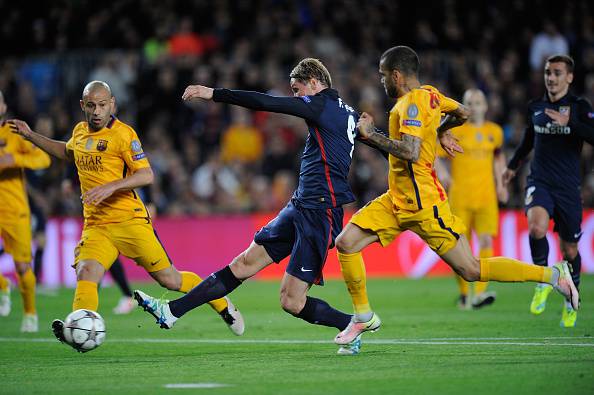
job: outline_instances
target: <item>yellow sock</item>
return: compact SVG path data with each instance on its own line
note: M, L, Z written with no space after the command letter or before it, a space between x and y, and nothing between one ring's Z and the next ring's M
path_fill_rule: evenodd
M494 257L490 258L480 258L480 281L485 281L492 280L502 282L523 282L530 281L535 282L550 283L552 275L552 269L519 261L511 258L501 257Z
M345 254L338 252L338 258L340 263L342 274L348 290L351 296L355 313L360 314L371 313L371 308L368 299L366 288L366 275L364 262L361 252L350 254Z
M456 274L455 276L458 284L460 295L462 295L467 296L469 291L469 283L460 276Z
M182 283L179 291L184 293L188 292L203 281L196 273L185 271L181 271L182 279ZM220 298L207 303L218 313L219 313L228 307L228 303L224 298Z
M478 295L486 291L486 290L488 286L488 282L484 282L480 281L482 282L476 282L474 283L474 287L475 295ZM480 258L489 258L493 256L493 249L491 248L485 248L480 250L479 255Z
M34 274L30 266L29 266L27 270L23 275L17 274L18 283L21 295L23 300L24 310L25 314L36 314L35 299L35 295L36 279Z
M3 291L8 291L8 279L3 276L0 273L0 290Z
M85 309L95 311L97 311L99 303L98 298L98 284L94 282L90 281L83 280L79 280L76 287L75 294L72 307L73 311L80 309Z

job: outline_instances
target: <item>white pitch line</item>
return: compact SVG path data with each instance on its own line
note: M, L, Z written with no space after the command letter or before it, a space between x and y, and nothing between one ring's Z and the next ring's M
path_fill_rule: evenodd
M540 339L545 341L534 341L526 342L520 340L527 340L527 338L469 338L415 339L370 339L365 341L366 344L389 345L497 345L522 346L549 346L582 347L594 347L594 342L590 343L558 343L552 342L549 340L564 339L573 339L577 340L582 339L594 340L589 337L564 337L554 338L551 337L547 338L531 338L534 339ZM152 338L145 338L127 339L118 338L107 340L112 343L141 343L164 344L333 344L333 342L328 340L284 339L174 339ZM20 338L0 337L0 342L36 342L41 343L56 342L56 339L50 338Z
M214 383L173 383L171 384L166 384L162 387L172 389L181 389L202 388L216 388L227 387L232 386L228 384Z

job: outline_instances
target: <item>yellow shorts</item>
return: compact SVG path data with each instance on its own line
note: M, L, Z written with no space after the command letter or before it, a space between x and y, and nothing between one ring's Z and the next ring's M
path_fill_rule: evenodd
M19 262L30 263L32 258L31 251L31 241L32 235L31 224L31 220L29 215L24 214L9 222L2 220L0 223L0 236L3 240L4 250L12 257L15 262Z
M149 272L155 272L171 266L171 262L152 225L147 218L135 218L124 222L102 225L84 226L80 241L74 251L75 259L74 267L82 260L97 260L107 271L120 253L125 256L134 260L138 265L142 266Z
M473 230L478 235L486 234L495 237L498 232L498 207L497 202L491 202L480 207L472 208L462 204L458 205L452 205L451 209L454 214L461 219L468 230Z
M407 229L419 235L438 256L444 254L455 246L460 234L464 234L466 230L462 221L451 213L447 200L428 208L413 212L395 209L389 193L385 193L369 203L352 216L350 222L360 227L371 231L378 235L380 242L384 247L388 245L401 233Z

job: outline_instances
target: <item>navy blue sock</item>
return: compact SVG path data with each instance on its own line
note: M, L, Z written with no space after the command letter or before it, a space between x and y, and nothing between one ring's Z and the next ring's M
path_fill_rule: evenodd
M579 253L578 251L578 253L574 259L570 261L568 261L571 269L572 271L572 279L576 287L579 291L579 287L581 276L580 277L581 269L581 257Z
M529 236L529 242L533 263L540 266L548 266L549 245L546 236L540 239L533 238L532 236Z
M322 300L308 296L304 307L299 313L294 315L294 316L302 319L312 324L334 327L342 331L347 327L351 320L352 316L344 313L333 308L326 302Z
M232 272L229 266L227 266L217 272L212 274L182 297L173 301L169 302L169 306L172 313L175 317L180 317L189 311L210 301L218 299L225 296L230 293L242 283Z
M42 262L44 249L42 247L38 247L35 252L34 259L34 272L36 279L37 283L39 283L42 275Z

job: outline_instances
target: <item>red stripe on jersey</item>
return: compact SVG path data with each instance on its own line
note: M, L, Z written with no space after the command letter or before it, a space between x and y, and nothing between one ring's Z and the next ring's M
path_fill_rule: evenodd
M446 198L445 191L441 188L439 183L438 182L435 170L430 163L426 165L431 168L431 173L433 180L434 183L438 191L440 198L441 201L444 201Z
M317 128L314 128L315 131L317 136L320 148L325 170L325 174L331 196L333 206L336 206L336 200L334 190L330 176L330 170L327 162L326 155L322 139L320 134Z

